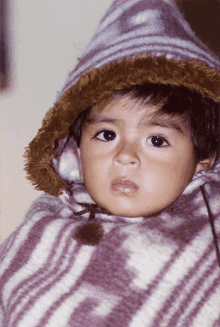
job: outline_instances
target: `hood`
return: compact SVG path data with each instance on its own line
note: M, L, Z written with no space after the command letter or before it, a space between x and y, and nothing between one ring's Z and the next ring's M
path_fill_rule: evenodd
M25 150L25 168L28 178L37 190L42 190L47 194L57 196L69 187L65 175L61 178L52 164L57 164L57 151L53 151L59 142L65 142L70 126L80 112L100 102L112 95L117 90L146 82L167 84L184 86L216 101L220 102L220 61L196 36L187 23L172 0L118 0L113 2L111 6L101 21L94 36L76 66L70 74L53 107L49 109L36 136ZM78 172L73 170L69 180L79 179ZM63 156L70 156L65 152Z

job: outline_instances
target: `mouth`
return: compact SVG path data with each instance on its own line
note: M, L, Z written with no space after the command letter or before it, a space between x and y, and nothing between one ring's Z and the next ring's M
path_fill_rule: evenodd
M111 188L113 191L125 193L136 193L139 189L138 185L133 182L129 180L115 179L111 184Z

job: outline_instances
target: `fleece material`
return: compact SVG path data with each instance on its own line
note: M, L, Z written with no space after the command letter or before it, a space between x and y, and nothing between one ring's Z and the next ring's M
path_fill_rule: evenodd
M116 91L146 82L184 86L216 101L220 102L220 64L218 59L197 39L172 0L118 0L113 3L100 23L97 32L82 56L77 66L70 74L53 107L48 111L36 136L25 151L27 177L38 190L42 190L46 193L32 204L23 222L0 247L0 327L220 327L220 272L219 268L220 208L220 159L212 169L195 175L180 197L160 214L149 217L117 217L97 206L91 198L79 176L78 161L74 140L68 137L70 126L80 112L106 99ZM87 241L86 225L96 231L95 242L89 234L90 243L82 242L82 226Z
M88 219L88 211L81 215L76 214L84 207L78 203L89 202L89 198L83 185L75 186L74 197L67 192L58 197L44 195L34 202L27 214L24 223L5 241L0 250L0 327L7 327L177 327L220 327L220 273L217 256L218 255L209 218L208 210L211 210L216 235L219 240L220 233L220 160L214 169L197 174L177 201L159 215L150 218L140 217L132 218L118 217L110 214L97 213L95 220L101 222L105 234L99 243L94 246L78 244L73 237L75 230ZM203 186L209 204L207 209L200 187Z

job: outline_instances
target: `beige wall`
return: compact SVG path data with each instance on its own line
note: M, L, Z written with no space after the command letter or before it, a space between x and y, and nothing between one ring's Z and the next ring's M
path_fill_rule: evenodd
M23 156L24 149L36 134L45 113L53 104L57 93L62 87L69 71L75 66L77 59L95 31L99 21L112 1L108 0L61 0L34 0L30 1L22 0L10 0L10 30L9 39L12 50L10 54L10 60L12 71L12 89L6 93L1 93L2 135L1 155L2 159L1 168L1 207L2 215L0 223L2 241L23 221L25 213L32 201L42 193L34 190L33 186L26 180L23 168Z

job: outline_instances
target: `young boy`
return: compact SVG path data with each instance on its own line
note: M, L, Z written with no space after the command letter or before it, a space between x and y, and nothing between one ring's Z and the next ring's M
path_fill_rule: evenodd
M220 63L195 36L172 1L123 0L114 2L101 22L96 34L76 68L71 74L54 107L49 110L37 135L26 150L26 168L29 178L37 189L44 190L46 194L33 203L27 214L24 222L6 241L1 248L0 285L1 325L5 327L79 326L182 327L216 327L220 325L219 237L220 229L220 142L219 121L220 81Z

